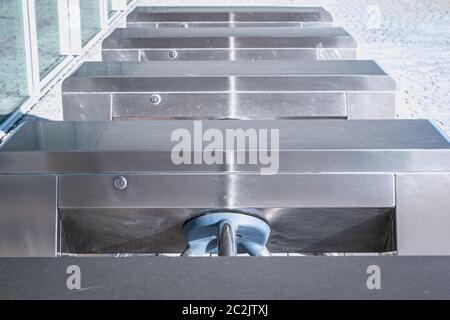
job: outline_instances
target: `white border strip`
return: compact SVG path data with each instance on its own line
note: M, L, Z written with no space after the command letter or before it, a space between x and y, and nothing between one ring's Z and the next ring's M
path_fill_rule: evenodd
M31 98L38 98L40 91L40 86L39 63L37 39L36 25L35 12L34 0L22 0L22 6L24 37L24 44L26 59L27 79L28 89L28 93Z
M68 0L58 0L58 17L59 25L60 47L60 55L71 55L70 31L69 16L69 7Z

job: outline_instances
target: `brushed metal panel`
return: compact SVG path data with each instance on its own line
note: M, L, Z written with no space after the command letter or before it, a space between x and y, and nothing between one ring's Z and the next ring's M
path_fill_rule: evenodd
M203 122L203 129L214 128L221 130L237 128L269 129L277 127L280 131L280 173L365 172L450 172L450 143L447 137L427 120L320 120L218 121L210 120ZM183 128L193 131L193 121L125 121L103 122L32 122L23 124L16 133L9 138L0 151L0 170L4 173L40 173L51 172L74 173L187 172L201 172L211 174L219 172L250 172L259 173L260 166L240 165L231 166L215 165L188 165L176 166L169 160L171 151L175 143L169 140L174 129Z
M382 76L274 76L218 77L214 76L208 77L106 77L74 77L66 79L64 83L63 93L107 93L146 92L152 94L156 92L219 92L223 91L246 92L308 92L327 91L336 92L363 91L367 92L374 91L394 91L395 82L390 77Z
M252 61L261 60L306 60L310 61L319 60L352 60L356 59L356 51L353 49L332 49L328 50L318 49L257 49L249 50L243 49L227 50L229 49L221 50L212 49L204 50L192 50L180 49L176 50L176 58L171 57L173 50L156 50L134 49L116 49L112 50L102 50L103 62L124 61L156 61L160 60L165 61L178 60L176 61L193 60L248 60Z
M173 49L184 48L188 49L197 48L228 48L230 44L230 38L222 37L166 37L162 38L154 37L148 38L123 38L107 40L103 41L103 49L123 48L134 49Z
M320 21L306 21L308 22L303 22L302 25L303 28L315 28L322 27L320 28L326 27L330 27L334 24L332 22Z
M144 94L113 94L113 119L185 119L189 118L198 119L207 119L212 118L221 119L229 117L229 110L230 98L228 94L222 93L213 93L207 94L201 93L197 94L193 93L187 93L183 94L177 93L169 94L159 94L161 102L155 105L150 100L152 95Z
M311 118L347 118L347 113L344 94L334 93L297 93L221 94L216 93L206 94L182 94L175 93L171 94L160 94L161 102L156 105L150 102L151 95L141 94L114 94L113 99L113 119L129 119L288 119Z
M150 22L154 23L169 22L202 22L206 23L211 22L219 23L230 22L308 22L320 21L327 22L332 22L331 15L322 8L305 8L299 7L288 10L285 8L272 8L268 7L264 8L252 7L243 8L233 7L215 7L207 9L193 8L168 12L164 12L166 9L156 11L148 8L138 7L128 15L127 22Z
M111 95L105 94L85 95L87 94L62 94L63 108L63 119L66 121L106 121L111 120L111 111L112 107L111 100Z
M247 37L238 36L234 37L169 37L123 38L114 38L108 39L103 42L103 49L171 49L175 50L182 49L219 49L232 48L241 49L286 48L355 48L355 41L350 37L319 36L309 37L282 37L284 36L271 37L260 35L261 36Z
M347 111L345 105L345 96L341 93L320 93L312 92L310 93L259 93L255 94L249 93L242 93L231 96L230 107L232 115L237 119L258 119L262 120L267 118L272 119L289 119L312 118L347 118Z
M233 172L238 173L250 173L259 174L262 167L258 165L236 165L232 166L214 165L175 165L170 161L171 151L83 151L53 152L12 152L0 153L1 173L39 173L84 174L89 173L93 174L114 173L118 174L137 173L154 173L169 172L175 174L195 173L212 174ZM450 172L450 164L448 160L450 156L450 150L369 150L356 151L352 150L343 152L342 150L316 151L312 150L296 151L280 151L280 160L279 173L354 173L389 173L446 172ZM120 140L120 134L115 137Z
M335 48L355 47L355 41L350 37L331 37L325 36L303 37L266 37L262 36L260 37L234 37L232 43L234 47L239 48L328 48L326 47Z
M56 257L57 243L57 176L12 176L0 175L0 257Z
M60 191L59 208L216 208L220 209L264 207L262 208L295 207L307 208L311 207L332 208L360 208L364 207L381 208L394 206L394 186L393 175L346 175L342 174L312 175L279 175L271 176L231 174L225 175L187 175L125 175L128 182L126 190L117 190L113 185L114 175L99 175L73 176L65 175L60 177Z
M170 92L212 92L229 91L230 87L230 79L225 77L162 77L158 78L154 77L142 77L138 78L130 77L91 77L87 78L81 77L69 77L64 81L63 88L63 94L74 93L87 93L91 92L98 93L108 93L145 92L149 93L169 91Z
M376 151L389 150L406 150L410 151L425 150L444 151L450 149L450 139L429 120L353 120L349 121L329 120L298 120L294 121L282 120L218 121L212 120L201 122L203 130L214 128L224 132L228 129L280 129L280 150L296 151L311 150L328 152L333 150L354 151L372 150ZM173 131L180 128L184 128L192 131L196 122L191 120L181 120L179 121L154 121L82 122L59 122L37 121L23 123L18 131L7 140L0 150L0 155L15 151L42 151L47 152L56 151L60 152L79 151L172 151L173 143L170 139ZM35 143L23 143L26 141L38 141ZM73 139L65 138L74 135Z
M388 76L375 61L368 60L342 61L299 61L295 62L289 61L278 61L276 64L271 61L181 61L122 62L118 61L105 63L103 62L86 62L73 73L71 77L183 77L187 76L192 77L198 77L213 76L217 77L240 76L280 76L284 75L289 76Z
M446 173L426 174L396 174L396 192L397 202L396 213L397 229L396 233L397 237L397 248L399 255L450 255L450 175L447 171Z
M356 76L304 76L300 77L290 76L244 77L236 77L235 80L236 91L293 91L297 92L302 91L332 91L337 92L344 91L392 91L395 84L391 77L381 76L367 76L360 75Z
M177 50L176 61L187 60L239 60L249 60L253 61L258 60L317 60L317 49L274 49L270 50L268 49L246 50L241 49L237 50L184 50ZM157 50L140 50L140 61L167 60L174 60L169 55L171 51ZM121 61L136 61L134 54L131 58L121 59ZM113 59L109 59L109 61L114 61ZM117 50L120 51L128 51L126 50Z
M395 109L396 94L394 93L367 93L363 94L359 93L347 93L347 97L348 119L395 119L396 114Z
M144 13L220 13L231 13L229 12L238 13L257 13L261 12L263 13L284 12L293 13L291 12L302 13L318 13L325 16L329 15L329 12L322 7L308 6L280 6L276 5L264 6L250 6L246 5L232 6L150 6L144 5L146 6L137 6L134 11Z
M252 61L265 60L292 60L296 61L309 60L311 61L318 60L317 49L264 49L250 50L240 49L232 52L233 59L238 60L248 60Z
M280 36L289 37L338 37L343 38L352 36L342 27L309 28L300 28L282 27L272 28L268 27L248 28L243 27L239 28L222 28L218 27L212 28L180 28L176 29L170 28L157 29L153 28L141 28L137 27L133 28L119 28L115 30L104 41L110 41L111 39L128 38L166 37L238 37L236 36L247 37L257 36L274 37Z
M344 49L341 48L337 49L317 49L317 60L356 60L357 58L357 50L355 49Z
M140 54L139 50L102 50L102 61L106 62L113 61L139 61L140 59Z
M228 22L127 22L127 27L138 28L152 28L156 29L171 28L212 28L216 27L223 28L239 28L260 27L265 28L272 27L293 27L297 28L310 27L331 27L333 23L329 22L282 22L278 21L256 22L237 22L232 21Z
M218 50L214 49L202 50L176 50L176 57L175 59L170 56L172 50L147 50L143 49L145 50L140 50L140 61L168 60L175 60L179 61L188 60L232 60L232 52L229 50ZM136 61L129 59L127 60L120 60L123 61Z

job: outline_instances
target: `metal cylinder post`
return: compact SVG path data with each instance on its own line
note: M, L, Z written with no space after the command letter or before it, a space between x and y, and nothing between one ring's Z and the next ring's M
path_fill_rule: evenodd
M217 239L218 243L218 252L219 256L236 256L237 254L236 234L233 225L226 221L219 224L218 237Z

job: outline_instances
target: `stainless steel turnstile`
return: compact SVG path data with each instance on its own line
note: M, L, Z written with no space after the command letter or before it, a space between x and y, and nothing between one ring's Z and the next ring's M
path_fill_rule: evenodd
M450 197L450 140L428 120L395 120L395 81L373 61L355 61L356 42L343 28L331 28L331 15L321 8L279 7L197 7L171 8L137 7L127 18L128 28L114 31L103 43L103 62L86 62L64 81L62 88L64 122L26 122L19 125L0 150L0 256L133 255L171 254L189 256L201 256L206 254L267 256L278 253L322 254L327 253L397 253L401 255L450 255Z
M302 27L330 26L333 20L329 12L319 7L240 7L217 7L138 7L131 13L127 17L127 27L164 28L168 27L183 28L210 27L283 27L287 26Z
M325 28L259 27L249 28L244 27L240 28L205 28L179 29L167 28L163 29L135 28L117 29L107 38L103 42L103 61L126 61L181 60L347 60L356 59L356 42L352 36L342 28Z
M356 61L356 41L344 29L324 26L332 21L331 17L323 8L281 7L194 7L173 8L137 7L127 18L128 28L115 30L103 43L103 63L86 63L63 83L63 114L66 121L106 120L217 119L227 120L272 119L394 119L396 83L374 61ZM316 28L298 28L307 25Z
M389 76L373 61L278 61L274 63L270 61L179 61L171 62L154 61L150 62L132 62L86 63L63 83L63 112L65 120L169 119L281 119L320 118L361 119L391 119L395 117L395 81Z
M182 226L193 218L219 212L247 215L266 222L272 230L266 246L271 253L374 252L398 251L400 255L450 255L449 213L450 163L450 143L447 137L426 120L296 120L272 120L266 121L157 121L79 122L31 122L21 125L0 150L0 200L2 204L0 219L0 256L53 256L61 254L120 254L180 253L187 247ZM248 157L254 150L246 139L255 132L262 140L261 129L271 138L267 145L272 155L271 162L237 163L233 155L239 151ZM235 136L235 145L224 143L215 150L223 156L223 162L207 163L208 142L198 143L213 133L218 138L229 139L228 130L245 130L244 142ZM192 133L192 152L187 149L185 155L195 163L176 163L173 153L179 143L172 138L180 130ZM269 175L261 175L261 170L270 166L278 170ZM279 144L273 143L272 130L278 130ZM239 241L243 243L249 233L244 230Z

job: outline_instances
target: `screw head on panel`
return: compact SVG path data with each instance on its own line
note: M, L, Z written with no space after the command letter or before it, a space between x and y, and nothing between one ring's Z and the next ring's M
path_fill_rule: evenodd
M160 104L162 99L161 100L161 96L157 94L153 94L150 98L150 102L155 105L156 105Z
M178 55L176 51L173 50L169 52L169 57L173 59L177 57L177 55Z
M118 177L115 177L113 181L114 188L120 191L122 191L126 189L128 183L126 178L122 176Z

